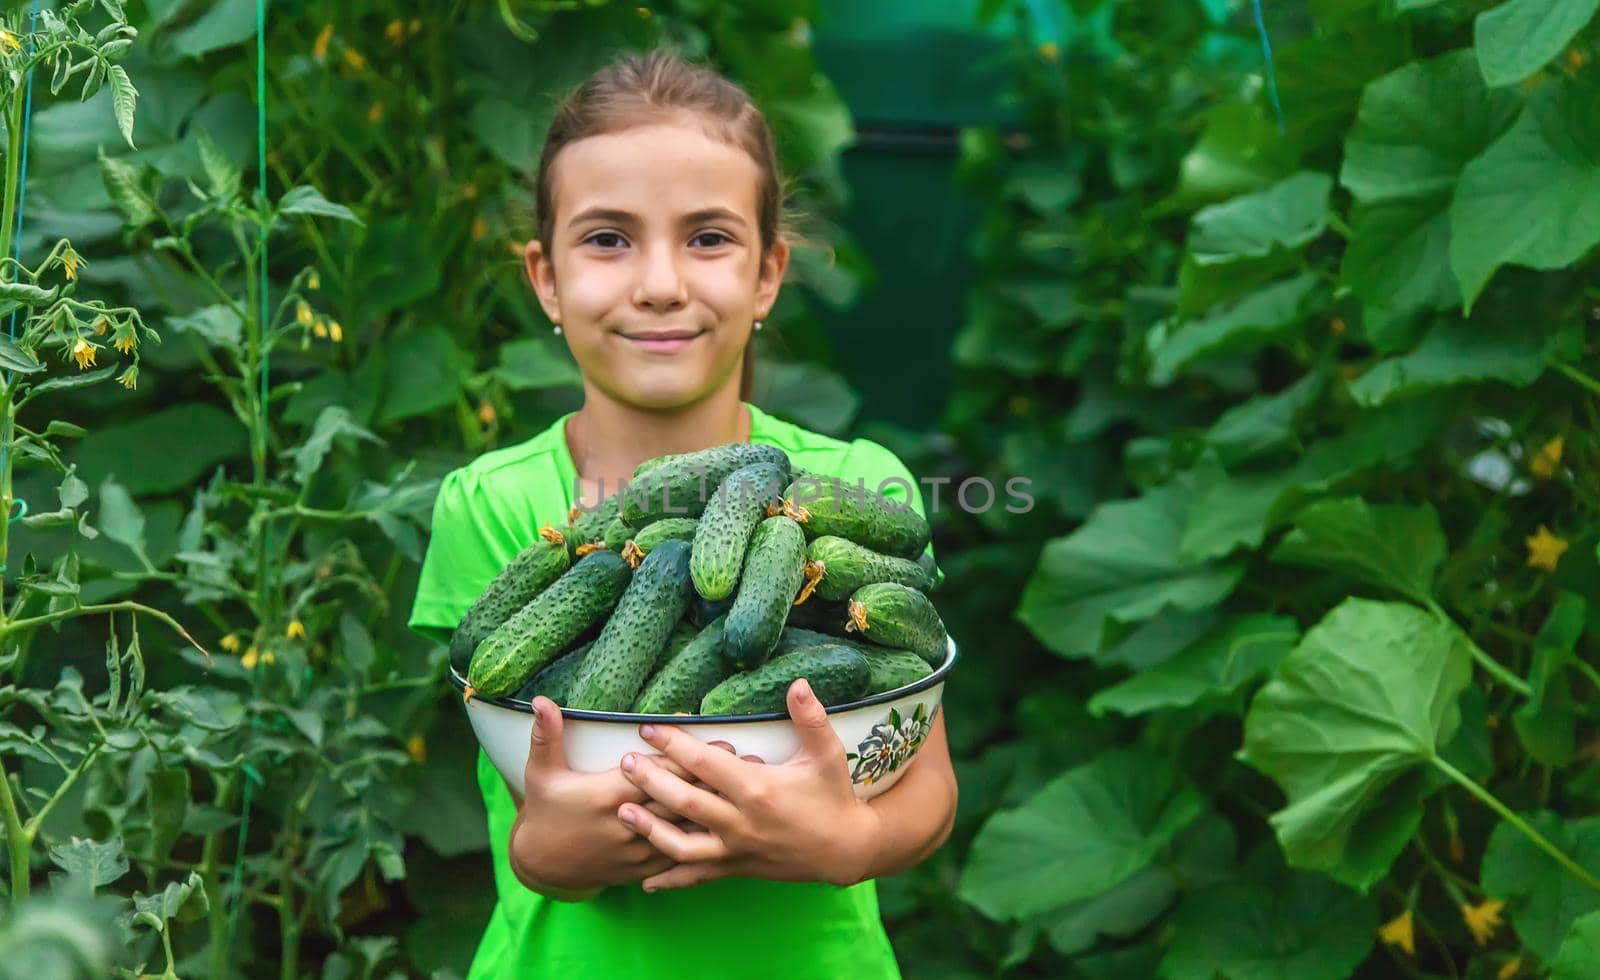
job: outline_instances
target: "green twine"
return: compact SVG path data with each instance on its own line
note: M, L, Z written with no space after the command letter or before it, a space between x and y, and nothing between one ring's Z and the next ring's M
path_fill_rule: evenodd
M1252 0L1252 4L1256 26L1263 50L1267 83L1279 133L1285 133L1284 119L1275 76L1274 58L1262 11L1261 0Z

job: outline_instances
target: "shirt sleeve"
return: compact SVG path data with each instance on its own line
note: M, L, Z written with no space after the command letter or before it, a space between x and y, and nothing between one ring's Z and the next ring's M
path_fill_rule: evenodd
M460 468L445 475L433 505L430 535L407 628L429 639L446 644L465 611L505 564L497 541L475 517L479 496L476 479Z
M897 502L909 502L913 510L926 519L928 515L920 484L898 456L882 445L869 439L859 438L852 441L845 463L845 470L852 478L858 476L864 480L868 488L879 491L884 497ZM923 554L933 563L935 589L944 581L945 575L935 560L931 539Z

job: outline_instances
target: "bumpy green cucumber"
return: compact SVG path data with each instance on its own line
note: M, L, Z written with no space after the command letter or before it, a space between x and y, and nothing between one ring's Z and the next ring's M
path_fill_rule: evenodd
M697 519L676 517L656 521L641 529L630 532L629 545L623 545L623 555L636 567L640 560L662 542L670 540L692 541L698 524Z
M527 681L512 697L530 702L535 696L542 694L564 707L568 699L571 683L593 643L589 641L562 655Z
M908 649L935 667L943 662L948 652L948 640L946 630L931 601L921 592L900 584L886 582L867 585L855 591L848 602L849 629L878 645Z
M756 463L735 471L717 488L701 517L693 539L691 570L697 592L704 598L716 600L732 594L737 583L751 539L758 525L767 515L767 504L780 501L787 483L788 469L773 463Z
M734 471L756 462L769 462L783 467L786 474L784 482L788 482L788 456L781 449L763 444L730 443L696 452L681 454L672 459L635 472L634 480L620 492L620 513L630 526L641 529L658 520L673 516L694 517L702 514L716 488Z
M878 582L895 582L925 592L933 586L930 577L917 562L873 551L847 539L833 535L825 535L811 540L807 549L807 559L822 566L823 573L814 593L827 600L844 601L862 586Z
M487 586L464 615L451 637L448 660L457 673L465 675L469 669L474 651L483 640L559 577L570 565L569 554L563 536L547 525L536 542L518 553Z
M479 644L474 652L468 672L468 697L475 693L493 697L511 693L572 645L579 635L602 618L616 605L628 584L633 569L614 552L603 550L587 554Z
M910 685L930 675L934 668L923 658L908 650L876 648L862 651L868 662L870 673L867 695L882 693Z
M566 526L562 529L570 551L577 558L577 549L585 545L604 545L607 531L618 517L620 498L618 494L614 493L589 510L575 505L569 512Z
M724 680L705 695L700 706L700 713L706 715L750 714L786 710L788 689L795 679L804 677L819 700L825 705L844 703L864 696L870 679L870 666L861 651L845 645L819 645L774 657L754 669L737 673Z
M730 674L730 668L722 654L724 619L719 617L695 634L691 640L669 658L647 683L631 709L637 713L696 713L704 696Z
M796 614L804 608L804 604L793 610L790 617L791 625L786 625L781 632L779 640L773 651L774 656L813 646L824 645L843 645L860 649L866 646L850 638L819 631L791 624Z
M688 568L690 545L684 541L665 541L644 558L584 662L571 690L570 707L606 711L628 711L664 653L670 637L694 594Z
M632 534L632 529L623 523L620 517L615 517L607 526L602 538L604 544L607 548L620 553Z
M926 548L930 540L930 530L927 522L909 503L890 500L859 480L809 478L793 481L785 493L786 512L800 521L808 539L831 535L843 537L871 550L898 557L913 558Z
M708 625L714 620L725 615L732 607L734 597L730 596L719 600L708 600L697 594L687 615L688 621L698 626Z
M796 522L779 514L762 520L752 537L739 587L725 625L724 654L735 669L745 670L758 666L767 659L776 643L804 579L804 536Z

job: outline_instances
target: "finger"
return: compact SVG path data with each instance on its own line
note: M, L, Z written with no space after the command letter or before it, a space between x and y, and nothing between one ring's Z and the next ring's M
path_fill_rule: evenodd
M677 815L694 820L702 825L720 830L732 826L738 817L738 811L730 801L705 788L695 786L665 771L651 757L634 754L631 758L625 757L624 770L629 779L650 798L667 806Z
M708 786L733 800L733 792L745 782L745 764L730 752L713 748L674 725L641 725L640 735L650 745L683 767Z
M525 783L530 783L547 772L567 771L563 740L563 719L559 708L547 697L540 695L533 699L533 721L528 759L525 768Z
M730 871L721 863L701 862L692 864L677 864L661 872L645 878L641 883L641 887L647 892L690 887L731 875Z
M662 853L679 862L715 860L727 856L727 849L719 837L713 833L687 833L668 821L656 818L635 804L626 804L619 808L618 816L624 824Z
M786 697L789 714L798 734L801 746L799 755L825 759L835 756L843 757L844 749L828 718L825 708L816 697L807 680L799 678L790 685Z

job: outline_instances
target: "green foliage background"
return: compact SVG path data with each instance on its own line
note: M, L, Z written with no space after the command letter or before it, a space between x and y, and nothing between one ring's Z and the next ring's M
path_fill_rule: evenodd
M1269 80L1249 4L1223 1L991 3L978 17L1017 28L1004 58L1023 131L965 130L956 189L985 209L969 252L977 279L954 350L908 351L913 362L955 361L956 390L935 433L863 426L944 489L934 537L947 577L938 602L967 657L945 694L962 795L952 841L919 869L880 883L883 912L907 976L1192 977L1589 976L1600 959L1596 674L1596 325L1600 323L1600 29L1593 0L1323 0L1265 8L1276 55ZM254 298L248 235L141 220L140 193L183 213L186 179L211 190L255 186L254 2L130 4L139 39L122 59L140 94L132 151L120 138L110 95L35 103L22 256L65 236L89 259L82 282L137 307L166 339L145 349L139 389L80 388L56 411L88 431L64 456L94 496L101 540L56 525L16 528L8 555L76 580L81 604L137 598L184 621L217 665L162 636L128 729L52 813L32 860L39 885L52 865L148 914L123 969L175 949L176 973L209 975L224 957L246 975L463 972L489 906L472 734L442 682L443 655L403 630L434 479L484 450L521 440L576 403L575 369L536 308L509 245L531 235L530 177L554 95L618 50L668 42L716 61L768 110L820 250L803 251L764 342L759 403L823 431L848 432L857 404L832 364L825 318L850 306L870 265L833 221L847 198L838 163L853 123L810 53L811 2L525 3L308 3L276 9L267 35L271 299L300 330L272 353L269 411L252 403L255 327L221 314L214 291ZM5 745L22 752L31 725L93 728L52 705L106 686L105 625L75 620L0 660L11 680ZM968 513L951 499L965 478L1032 478L1033 510ZM10 909L0 948L43 956L26 938L69 887ZM73 508L58 472L19 467L16 494ZM57 782L35 746L17 786ZM245 763L274 790L244 807ZM288 507L275 539L249 507ZM79 906L111 931L116 903ZM1504 924L1475 936L1485 909Z

